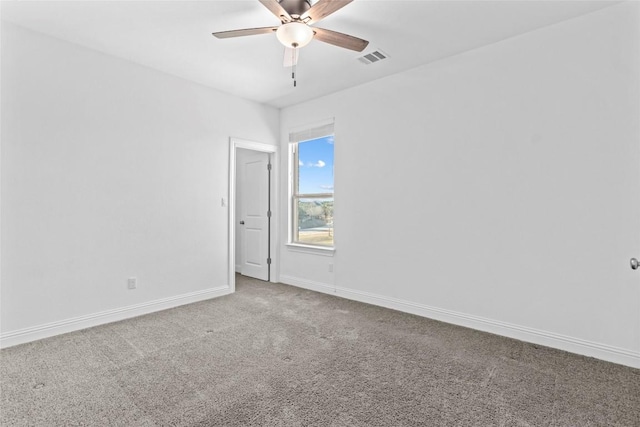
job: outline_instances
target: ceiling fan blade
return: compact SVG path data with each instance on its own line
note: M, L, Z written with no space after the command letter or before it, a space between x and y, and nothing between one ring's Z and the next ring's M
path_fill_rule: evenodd
M313 27L315 34L314 38L320 41L344 48L360 52L364 50L370 42L353 36L333 31L315 27Z
M311 8L301 15L300 19L304 22L310 25L319 21L345 6L354 0L320 0L311 7Z
M272 12L282 23L290 22L292 19L288 12L283 8L277 0L259 0L259 2Z
M257 28L234 30L211 33L216 37L222 39L229 38L246 36L264 34L271 33L276 31L278 27L260 27L262 28Z
M299 54L299 49L294 49L289 47L285 47L284 52L283 66L286 67L292 67L293 65L297 65Z

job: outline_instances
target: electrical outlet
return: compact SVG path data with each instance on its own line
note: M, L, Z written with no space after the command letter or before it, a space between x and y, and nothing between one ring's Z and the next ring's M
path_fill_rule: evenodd
M136 289L137 287L137 278L135 277L131 277L127 279L128 289Z
M328 268L329 272L333 272L333 263L329 263L329 267Z

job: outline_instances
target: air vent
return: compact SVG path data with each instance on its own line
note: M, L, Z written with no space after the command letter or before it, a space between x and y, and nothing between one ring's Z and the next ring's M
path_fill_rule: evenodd
M379 50L378 50L371 52L361 57L357 58L359 61L367 65L375 63L385 59L388 58L388 55Z

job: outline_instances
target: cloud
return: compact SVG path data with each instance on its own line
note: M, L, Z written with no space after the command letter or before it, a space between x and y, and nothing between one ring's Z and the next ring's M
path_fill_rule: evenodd
M304 166L304 162L301 160L299 160L299 166Z
M324 161L320 160L319 160L315 163L311 162L308 162L305 164L304 165L302 161L299 161L299 165L301 166L312 167L316 167L321 168L327 165L326 164Z
M332 190L334 189L334 186L332 185L321 185L319 186L321 189Z
M334 143L334 136L329 136L326 141L329 144L333 145Z

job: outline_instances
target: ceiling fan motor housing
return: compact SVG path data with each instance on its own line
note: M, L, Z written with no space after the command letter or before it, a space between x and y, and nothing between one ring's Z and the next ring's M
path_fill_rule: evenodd
M280 4L291 16L295 18L294 14L295 15L300 16L309 9L311 8L310 0L281 0Z

